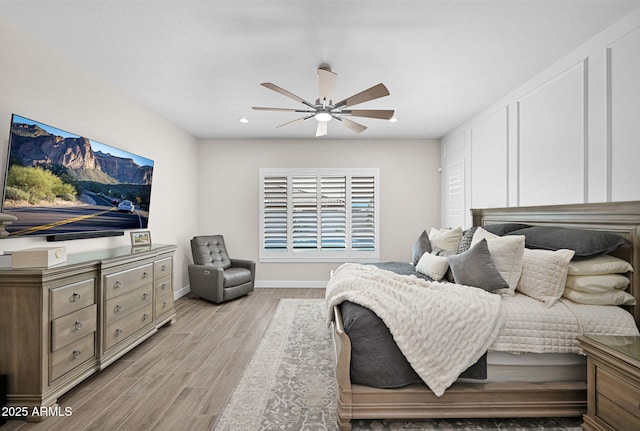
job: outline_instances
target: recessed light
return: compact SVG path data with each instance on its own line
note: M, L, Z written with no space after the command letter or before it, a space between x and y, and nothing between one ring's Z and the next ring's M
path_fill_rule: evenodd
M390 122L394 123L398 121L399 120L395 117L391 117L393 118L389 119Z
M239 121L244 124L248 123L248 119L246 118L240 118Z

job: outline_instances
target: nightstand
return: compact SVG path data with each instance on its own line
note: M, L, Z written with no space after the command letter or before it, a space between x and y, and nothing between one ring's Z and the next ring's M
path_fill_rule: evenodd
M622 336L606 336L586 335L579 338L580 346L587 355L587 413L582 426L584 430L605 431L635 431L640 430L640 337Z

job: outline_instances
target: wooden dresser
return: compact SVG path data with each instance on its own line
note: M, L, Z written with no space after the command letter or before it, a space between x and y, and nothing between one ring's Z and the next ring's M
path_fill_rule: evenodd
M32 415L33 408L55 408L58 398L90 375L106 367L156 332L159 327L175 321L172 281L174 245L153 245L143 249L124 247L69 255L66 263L48 268L0 269L0 373L8 376L7 405L20 407L13 412L30 420L43 420L45 416Z
M582 426L584 430L611 431L633 431L640 430L640 337L608 336L600 336L591 335L580 337L580 346L587 355L587 366L588 402L587 413L584 417L584 422Z

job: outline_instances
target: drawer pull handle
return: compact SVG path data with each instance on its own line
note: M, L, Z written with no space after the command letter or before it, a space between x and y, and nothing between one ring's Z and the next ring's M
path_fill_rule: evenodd
M114 312L118 313L119 312L122 310L122 306L120 304L116 304L116 306L114 308Z
M83 327L83 323L79 320L76 320L74 324L74 330L79 330Z
M115 288L121 288L123 286L123 282L119 280L117 280L114 285Z
M142 300L146 300L148 297L148 293L144 292L146 293L143 293L142 298Z
M149 274L146 272L145 271L142 275L143 280L144 279L148 278Z
M116 337L118 337L123 334L121 333L124 332L120 329L116 329L115 334Z
M76 350L73 351L73 359L78 359L80 357L81 353L81 351L76 349Z
M163 290L167 287L166 283L162 283L161 286L161 290Z
M167 301L163 301L162 306L163 309L167 307L168 303Z
M161 267L161 271L163 271L163 273L166 269L167 268L166 265L163 264Z
M148 319L149 315L146 313L144 313L142 319L144 321L146 321Z
M76 302L80 300L81 296L78 292L73 292L72 296L71 297L71 302Z

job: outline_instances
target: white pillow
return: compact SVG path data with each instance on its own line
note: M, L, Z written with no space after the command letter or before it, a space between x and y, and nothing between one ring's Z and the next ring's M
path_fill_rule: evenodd
M574 250L563 249L555 251L532 249L525 248L522 269L522 274L518 283L516 290L541 302L546 308L550 307L562 296L565 286L569 262L575 254Z
M632 272L633 268L629 262L614 256L603 254L592 258L574 261L570 263L569 267L568 274L573 275L590 275L607 274Z
M624 291L619 290L597 293L587 293L574 290L566 287L563 296L572 301L577 303L593 305L634 305L636 302L635 298L630 294Z
M630 283L630 279L621 274L602 274L600 275L568 275L565 286L571 289L587 293L599 293L622 289L626 289Z
M416 266L416 270L424 274L437 281L442 279L446 273L449 267L449 264L446 256L438 256L428 253L424 253L418 262Z
M429 233L429 239L432 245L432 249L439 248L446 251L457 252L458 245L462 239L463 234L461 226L454 229L443 228L439 229L432 227Z
M525 244L525 237L520 235L498 236L479 227L474 234L472 240L472 246L483 239L486 239L492 261L498 271L509 285L509 289L498 289L493 292L513 296L522 272L522 266Z

